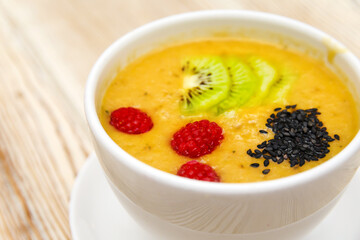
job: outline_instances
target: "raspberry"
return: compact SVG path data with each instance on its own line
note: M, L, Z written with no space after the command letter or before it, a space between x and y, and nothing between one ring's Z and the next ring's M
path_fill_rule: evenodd
M172 148L180 155L186 156L191 158L195 158L211 153L221 142L224 137L222 133L222 129L214 122L210 122L207 120L195 121L197 122L190 123L183 127L173 135L171 142Z
M138 109L130 107L126 107L128 108L120 108L112 112L110 118L110 124L120 131L129 134L139 134L147 132L152 129L153 125L153 123L150 117L144 112Z
M182 165L180 169L178 170L177 175L180 176L198 180L216 182L220 182L220 178L219 177L213 168L208 165L199 162L195 160L192 160Z

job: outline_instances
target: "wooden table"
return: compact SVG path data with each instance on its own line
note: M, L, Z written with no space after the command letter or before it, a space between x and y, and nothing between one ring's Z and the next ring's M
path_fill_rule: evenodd
M127 32L147 22L176 13L205 9L249 9L270 12L294 18L310 24L332 35L347 45L356 55L360 57L360 0L215 0L42 0L0 0L0 165L0 239L71 239L68 221L68 206L70 193L77 173L92 149L84 116L83 105L83 93L87 75L91 67L101 52L115 40Z

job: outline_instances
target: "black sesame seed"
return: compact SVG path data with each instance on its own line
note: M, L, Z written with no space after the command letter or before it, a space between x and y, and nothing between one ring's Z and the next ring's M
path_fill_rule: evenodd
M268 132L264 130L263 130L258 131L262 134L267 134Z
M258 159L259 158L263 157L262 156L262 154L260 152L259 154L255 154L253 157Z
M340 140L340 139L339 135L335 134L334 137L336 140Z
M297 116L297 120L302 121L304 118L305 117L301 114L298 114Z
M299 164L300 167L304 165L305 164L305 160L304 159L300 159ZM309 159L308 157L307 159Z
M263 163L265 168L266 167L269 165L269 160L267 159L265 159Z
M274 109L275 113L276 111L280 111L282 109L280 108L276 108Z
M270 153L270 154L272 157L276 157L278 155L273 151L265 149Z
M267 146L265 149L268 151L273 151L273 148L271 146Z
M250 166L256 168L260 166L259 163L254 163L250 164Z
M267 175L270 171L270 169L266 169L261 172L265 175Z
M262 149L266 147L266 141L264 141L264 142L258 145L257 144L258 149Z

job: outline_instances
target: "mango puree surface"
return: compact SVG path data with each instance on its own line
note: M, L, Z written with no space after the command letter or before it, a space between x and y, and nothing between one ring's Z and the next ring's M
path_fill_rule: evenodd
M156 168L175 175L181 165L192 159L176 154L170 146L172 135L183 126L190 122L203 119L214 121L223 129L225 138L219 147L210 154L197 159L208 164L214 168L220 177L222 182L237 183L262 181L284 177L308 170L326 161L337 154L353 139L359 128L356 104L347 87L324 63L302 53L291 51L282 46L250 41L225 40L210 40L193 42L158 50L139 58L120 71L108 88L104 96L99 114L100 120L106 132L119 146L139 160ZM292 86L285 103L279 104L270 104L266 103L262 106L241 108L216 116L212 114L204 114L200 116L186 117L182 116L179 110L179 100L182 93L182 77L181 64L183 60L192 56L207 56L209 55L230 56L234 55L245 56L256 55L262 57L272 63L278 69L285 67L299 76ZM245 153L249 149L255 149L257 145L273 137L273 132L265 127L266 120L273 112L275 107L283 107L288 104L297 104L297 108L305 109L312 108L318 108L321 113L319 118L327 128L330 136L338 134L341 140L330 143L330 151L325 158L315 161L307 162L301 167L291 167L288 161L278 164L271 161L268 167L271 171L266 175L262 174L263 166L263 159L253 159ZM109 124L111 112L121 107L130 106L141 109L151 116L154 126L152 130L144 134L136 135L129 135L118 131ZM260 163L260 167L254 168L249 165L255 162ZM259 134L260 129L268 130L269 134Z

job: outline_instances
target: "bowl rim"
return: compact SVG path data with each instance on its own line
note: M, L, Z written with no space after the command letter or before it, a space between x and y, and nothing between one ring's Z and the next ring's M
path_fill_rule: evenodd
M176 23L187 21L199 21L213 18L252 19L266 21L269 23L289 27L313 38L324 39L329 39L337 45L345 48L344 45L329 35L309 25L293 19L273 14L261 12L244 10L205 10L201 11L189 12L170 16L148 23L129 32L118 39L103 52L94 65L91 70L86 83L84 100L85 106L85 112L89 127L96 140L119 161L138 174L151 178L155 182L190 191L197 192L225 195L231 195L254 194L272 192L290 188L297 185L310 183L333 172L353 156L355 155L360 148L360 130L346 147L335 156L323 163L313 168L297 174L272 180L244 183L217 183L202 181L196 181L171 174L157 169L139 160L132 156L115 143L108 135L100 123L95 106L95 97L98 84L101 73L117 52L122 47L133 40L153 31ZM353 53L346 51L342 55L359 77L360 75L360 63Z

